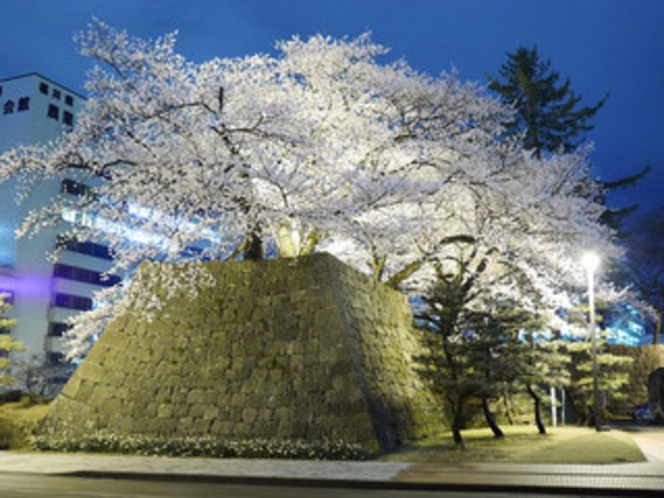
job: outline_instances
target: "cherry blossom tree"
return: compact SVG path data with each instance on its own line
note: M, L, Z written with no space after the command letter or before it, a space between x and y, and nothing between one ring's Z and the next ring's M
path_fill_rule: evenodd
M587 150L540 159L504 137L502 125L510 111L475 84L461 82L454 73L434 77L414 71L403 61L381 63L388 51L365 35L353 40L315 36L305 41L297 38L277 44L277 54L193 63L176 53L174 34L151 42L135 39L96 20L78 38L82 53L98 61L87 80L88 103L74 130L52 144L17 149L0 158L0 178L17 177L26 185L47 179L73 178L91 186L94 194L77 198L65 194L30 214L20 231L23 236L71 218L70 235L78 241L102 240L110 246L117 268L131 274L142 261L164 261L178 264L159 276L173 289L185 287L195 296L203 267L184 263L213 259L260 258L269 253L296 256L315 250L328 252L402 291L420 295L428 291L440 275L463 264L470 271L472 294L502 295L528 303L535 294L550 307L565 305L566 286L583 280L576 259L581 248L601 247L610 255L617 253L608 230L597 222L604 209L587 193L597 187L588 179ZM128 293L121 287L104 290L100 298L116 305L81 315L73 332L80 344L105 323L112 311L140 298L146 310L160 307L147 290Z

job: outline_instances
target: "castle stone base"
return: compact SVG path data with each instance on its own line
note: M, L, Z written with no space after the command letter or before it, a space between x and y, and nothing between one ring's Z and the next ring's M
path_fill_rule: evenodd
M54 402L44 422L43 430L78 432L103 431L116 434L140 434L170 436L212 436L233 440L255 438L317 440L323 438L360 444L369 449L386 451L398 446L402 441L424 437L440 430L441 415L431 393L422 385L412 359L419 351L419 344L412 326L412 313L405 297L327 255L323 254L295 259L204 263L217 282L214 288L205 288L193 302L180 295L167 301L161 314L148 323L131 312L114 319ZM155 279L160 264L144 264L134 285L149 285L164 296Z

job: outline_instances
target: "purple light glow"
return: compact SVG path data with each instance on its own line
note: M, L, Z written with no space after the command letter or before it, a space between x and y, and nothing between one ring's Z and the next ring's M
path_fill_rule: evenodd
M13 292L16 298L34 301L49 300L51 296L52 280L49 274L28 273L19 275L0 275L0 288L6 290Z

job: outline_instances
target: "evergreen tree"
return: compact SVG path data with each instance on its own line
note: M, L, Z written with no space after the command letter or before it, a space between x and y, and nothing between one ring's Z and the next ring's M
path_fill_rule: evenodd
M601 222L615 231L617 239L623 241L630 237L630 232L625 230L624 225L627 218L638 210L639 204L636 203L624 208L615 208L607 206L601 218ZM604 181L600 182L604 193L603 198L599 200L602 204L606 204L606 195L611 192L624 189L635 187L637 183L649 174L652 169L648 164L640 171L632 175L612 181Z
M533 402L533 407L536 425L540 434L547 434L542 415L543 400L546 395L545 388L551 386L560 388L567 385L569 378L568 368L570 361L570 357L563 350L564 341L560 340L552 340L535 329L524 330L524 342L526 350L516 365L522 370L519 378Z
M499 77L487 76L489 89L497 93L501 101L514 107L514 119L506 124L507 135L514 136L523 135L523 146L539 157L544 153L568 152L575 149L583 143L584 134L595 127L589 122L605 104L609 96L607 93L596 105L580 107L581 97L570 89L570 79L566 78L561 84L561 75L552 69L550 59L542 60L535 46L531 49L520 47L513 52L507 54L507 60L499 70ZM642 170L632 175L612 181L600 181L602 198L596 200L606 206L606 194L618 190L633 187L651 171L651 166L645 166ZM617 238L622 239L627 235L623 232L624 220L638 208L638 204L622 208L607 207L602 216L602 222L617 232Z
M651 309L650 318L653 335L652 344L659 344L660 340L664 313L664 207L659 207L638 218L627 238L629 260L623 276L624 281L633 285L642 300L649 304Z
M608 94L593 106L580 107L581 97L570 89L570 78L560 82L560 74L552 69L550 60L541 58L535 46L531 49L520 47L515 51L507 54L508 59L499 70L499 77L488 76L489 88L499 94L501 101L515 106L515 115L511 122L506 123L508 135L522 135L525 148L533 151L538 158L544 153L568 152L575 149L583 140L584 134L594 128L590 121L606 102Z
M514 393L517 386L523 386L534 400L535 418L540 433L546 433L541 414L542 399L541 386L561 386L566 384L568 357L560 352L559 341L550 341L538 332L547 326L542 316L525 309L516 301L504 297L478 294L473 285L487 271L486 260L476 266L472 257L467 259L459 258L456 262L456 271L444 271L438 268L436 284L431 292L422 297L423 305L416 315L419 323L425 331L424 342L426 353L415 359L421 364L420 373L445 402L455 443L464 446L462 431L470 414L471 401L479 400L487 424L497 439L504 436L490 409L490 402Z
M504 436L490 409L490 402L513 394L522 371L519 365L525 358L527 347L519 336L522 330L534 325L532 314L519 308L516 303L506 300L480 311L469 312L467 318L467 334L472 334L473 341L470 345L470 361L477 371L481 381L477 395L480 399L485 421L497 439Z
M567 341L564 346L564 350L571 358L569 371L570 381L567 390L569 399L572 404L577 424L582 425L592 425L593 391L592 339L589 334L571 341ZM623 355L618 351L609 349L607 341L607 334L604 328L604 315L606 311L606 303L599 301L597 305L597 344L598 382L600 391L605 393L606 398L602 400L603 406L612 399L621 399L625 394L626 387L629 382L629 374L633 361L630 357ZM588 310L587 306L581 306L569 316L570 323L583 329L587 328L588 319L585 315ZM606 420L605 412L600 420Z
M6 312L11 308L11 304L9 303L6 295L0 295L0 386L5 386L13 383L13 378L8 374L9 364L9 353L12 351L24 351L25 349L21 343L15 341L11 333L15 325L15 319L9 319L5 317Z
M430 294L423 297L423 309L415 316L424 331L423 344L427 352L415 360L421 365L420 373L423 378L444 401L444 406L450 419L453 438L456 445L461 446L465 445L461 431L465 424L467 403L478 391L478 384L480 380L472 366L469 356L469 342L472 338L465 333L463 324L471 288L468 284L466 265L460 264L456 274L446 275L439 271L436 285Z

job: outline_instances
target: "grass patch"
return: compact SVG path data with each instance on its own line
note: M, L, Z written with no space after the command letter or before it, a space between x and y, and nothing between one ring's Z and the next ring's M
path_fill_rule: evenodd
M502 428L507 436L503 439L495 439L489 429L477 429L464 431L464 437L467 443L466 448L456 448L449 433L440 436L420 441L404 447L401 451L381 457L379 460L393 462L468 463L474 462L491 463L546 463L569 464L597 464L635 462L645 461L645 457L627 433L617 430L606 432L597 432L593 429L577 427L563 427L549 428L547 435L539 435L534 427L517 426Z
M462 463L482 462L487 463L607 464L612 463L643 462L645 458L628 433L615 429L609 432L596 432L593 428L563 427L549 428L547 435L541 437L533 426L508 426L503 428L507 437L499 440L495 439L489 429L466 430L463 434L467 444L466 448L460 449L455 446L449 433L416 442L406 446L397 452L380 457L379 461L397 462ZM311 447L294 448L288 445L282 448L272 442L246 443L245 447L236 443L226 443L224 447L217 448L219 442L209 443L204 452L197 447L206 441L199 440L194 446L190 444L178 446L173 440L161 445L168 449L175 444L177 451L164 451L173 454L209 454L224 453L215 456L252 456L298 458L358 458L354 448L324 446L311 453ZM0 449L31 449L31 435L50 407L42 401L24 397L18 402L0 403ZM126 450L131 453L141 453L140 449L129 444ZM151 452L162 446L151 444ZM93 450L88 447L73 450ZM115 448L105 450L123 452ZM63 448L49 448L59 450Z
M47 412L49 407L47 403L43 400L28 396L23 396L20 401L14 402L0 403L0 449L25 449L29 447L29 440L34 430Z

